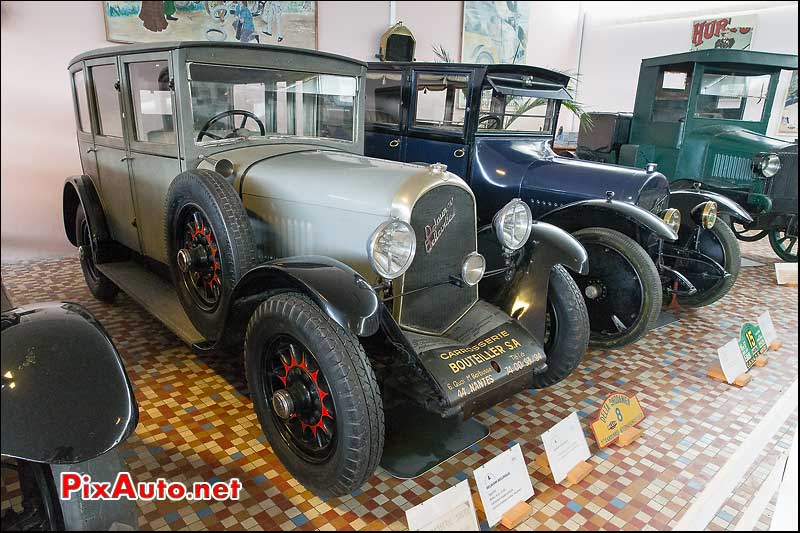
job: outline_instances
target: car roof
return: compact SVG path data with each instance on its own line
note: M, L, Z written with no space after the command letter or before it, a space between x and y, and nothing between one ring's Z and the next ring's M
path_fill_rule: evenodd
M425 69L431 68L457 70L462 69L474 69L476 68L485 69L487 74L502 73L515 73L539 76L551 79L565 85L569 82L570 76L563 73L535 66L519 64L485 64L465 63L443 62L369 62L368 68L373 69L377 69L389 67L404 68L411 67Z
M798 55L770 53L745 50L721 49L708 49L643 59L641 68L684 63L707 63L730 64L771 67L775 68L798 69Z
M84 52L75 57L69 62L70 66L78 62L97 58L138 53L142 53L173 50L185 48L207 48L211 49L226 48L253 49L286 53L294 53L335 59L366 67L365 62L341 55L309 49L263 44L231 42L187 41L165 41L165 42L130 44L106 47Z

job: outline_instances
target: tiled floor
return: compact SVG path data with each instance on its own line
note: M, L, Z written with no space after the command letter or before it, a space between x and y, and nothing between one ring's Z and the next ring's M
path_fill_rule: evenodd
M772 263L776 260L765 242L743 245L744 254L766 266L745 268L734 290L723 301L702 310L678 310L680 321L658 330L634 345L618 351L590 351L578 372L552 388L520 394L478 417L493 430L488 438L416 480L396 481L381 469L366 485L349 497L323 501L301 487L285 470L265 442L248 397L241 359L195 354L124 294L111 306L94 301L85 287L76 258L11 264L2 266L3 281L16 304L48 300L70 300L86 305L104 324L124 356L140 408L140 422L135 435L121 448L136 480L164 478L186 482L240 478L246 489L237 503L142 502L140 527L150 529L406 529L404 510L472 475L472 469L516 442L521 443L535 487L534 514L518 529L670 529L798 373L797 344L798 318L797 289L775 286ZM629 448L591 446L594 471L579 484L569 487L557 485L534 465L535 456L542 451L540 433L576 409L589 436L589 420L612 389L637 394L647 414L643 437ZM716 359L716 348L738 334L742 321L754 319L769 308L783 344L765 368L753 368L751 383L741 390L709 379L704 372ZM708 528L732 529L780 454L789 447L797 425L797 412L791 415ZM767 529L774 500L758 524Z

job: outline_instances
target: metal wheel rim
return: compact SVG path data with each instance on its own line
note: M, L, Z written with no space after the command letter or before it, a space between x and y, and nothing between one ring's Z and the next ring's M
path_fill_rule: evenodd
M543 348L548 359L550 358L550 351L559 333L559 320L558 315L552 302L548 299L546 311L545 328Z
M85 219L81 225L81 240L82 238L81 246L85 246L84 252L81 258L87 272L93 281L98 281L100 274L94 262L91 246L91 238L88 223Z
M299 457L310 463L322 463L332 455L336 448L336 411L330 387L313 353L294 337L286 334L276 335L268 344L263 354L264 393L274 422L284 441ZM277 390L288 390L300 386L308 393L307 402L297 406L296 412L288 419L281 418L276 412L271 401Z
M208 260L205 265L198 267L191 267L185 272L181 272L182 282L196 306L206 312L214 312L218 306L222 297L223 272L222 268L223 262L220 254L215 230L204 210L198 205L191 203L182 208L177 219L176 232L176 248L191 249L200 246L206 247Z
M675 264L675 268L684 274L692 283L697 288L699 293L705 292L713 289L725 282L724 278L717 275L715 279L704 279L703 274L716 273L716 270L709 266L695 262L678 260ZM715 254L708 253L708 251L702 251L703 254L713 259L720 265L726 268L727 256L724 246L713 230L705 230L700 233L699 240L712 243L715 247ZM700 247L701 241L698 245L698 250Z
M783 256L797 259L798 238L797 235L791 235L784 229L770 230L770 238L773 248L777 248L782 252ZM782 244L788 241L789 244L785 248Z

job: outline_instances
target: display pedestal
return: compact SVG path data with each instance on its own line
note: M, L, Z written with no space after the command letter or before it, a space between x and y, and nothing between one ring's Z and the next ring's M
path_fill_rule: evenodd
M774 340L774 341L770 343L769 347L768 347L770 351L774 351L778 350L782 346L782 342L779 340Z
M531 515L533 510L531 505L525 501L521 501L505 513L503 515L500 522L506 529L514 529Z
M632 427L620 433L620 434L616 442L617 446L624 447L629 445L632 443L642 435L643 431L636 427Z
M566 479L561 482L567 481L571 484L576 484L583 480L593 469L593 466L589 463L585 461L579 461L568 473ZM535 460L535 464L541 468L546 469L550 472L550 468L546 453L540 453Z
M445 419L410 404L404 404L389 409L386 413L387 428L381 466L396 479L411 479L421 475L488 436L490 432L486 426L473 419L464 421L456 417Z
M769 360L767 356L762 354L757 357L754 364L758 367L763 367L767 365Z
M707 375L713 379L721 382L728 383L724 373L719 365L715 365L708 369ZM748 373L743 373L737 377L734 381L733 385L741 388L745 386L750 381L751 377Z

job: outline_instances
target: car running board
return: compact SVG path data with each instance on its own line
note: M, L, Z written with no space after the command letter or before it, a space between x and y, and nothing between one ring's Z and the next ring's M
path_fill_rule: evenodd
M183 341L191 346L205 344L205 339L196 329L185 312L173 286L167 281L139 263L131 261L103 263L96 265L98 269L134 300L160 321Z

